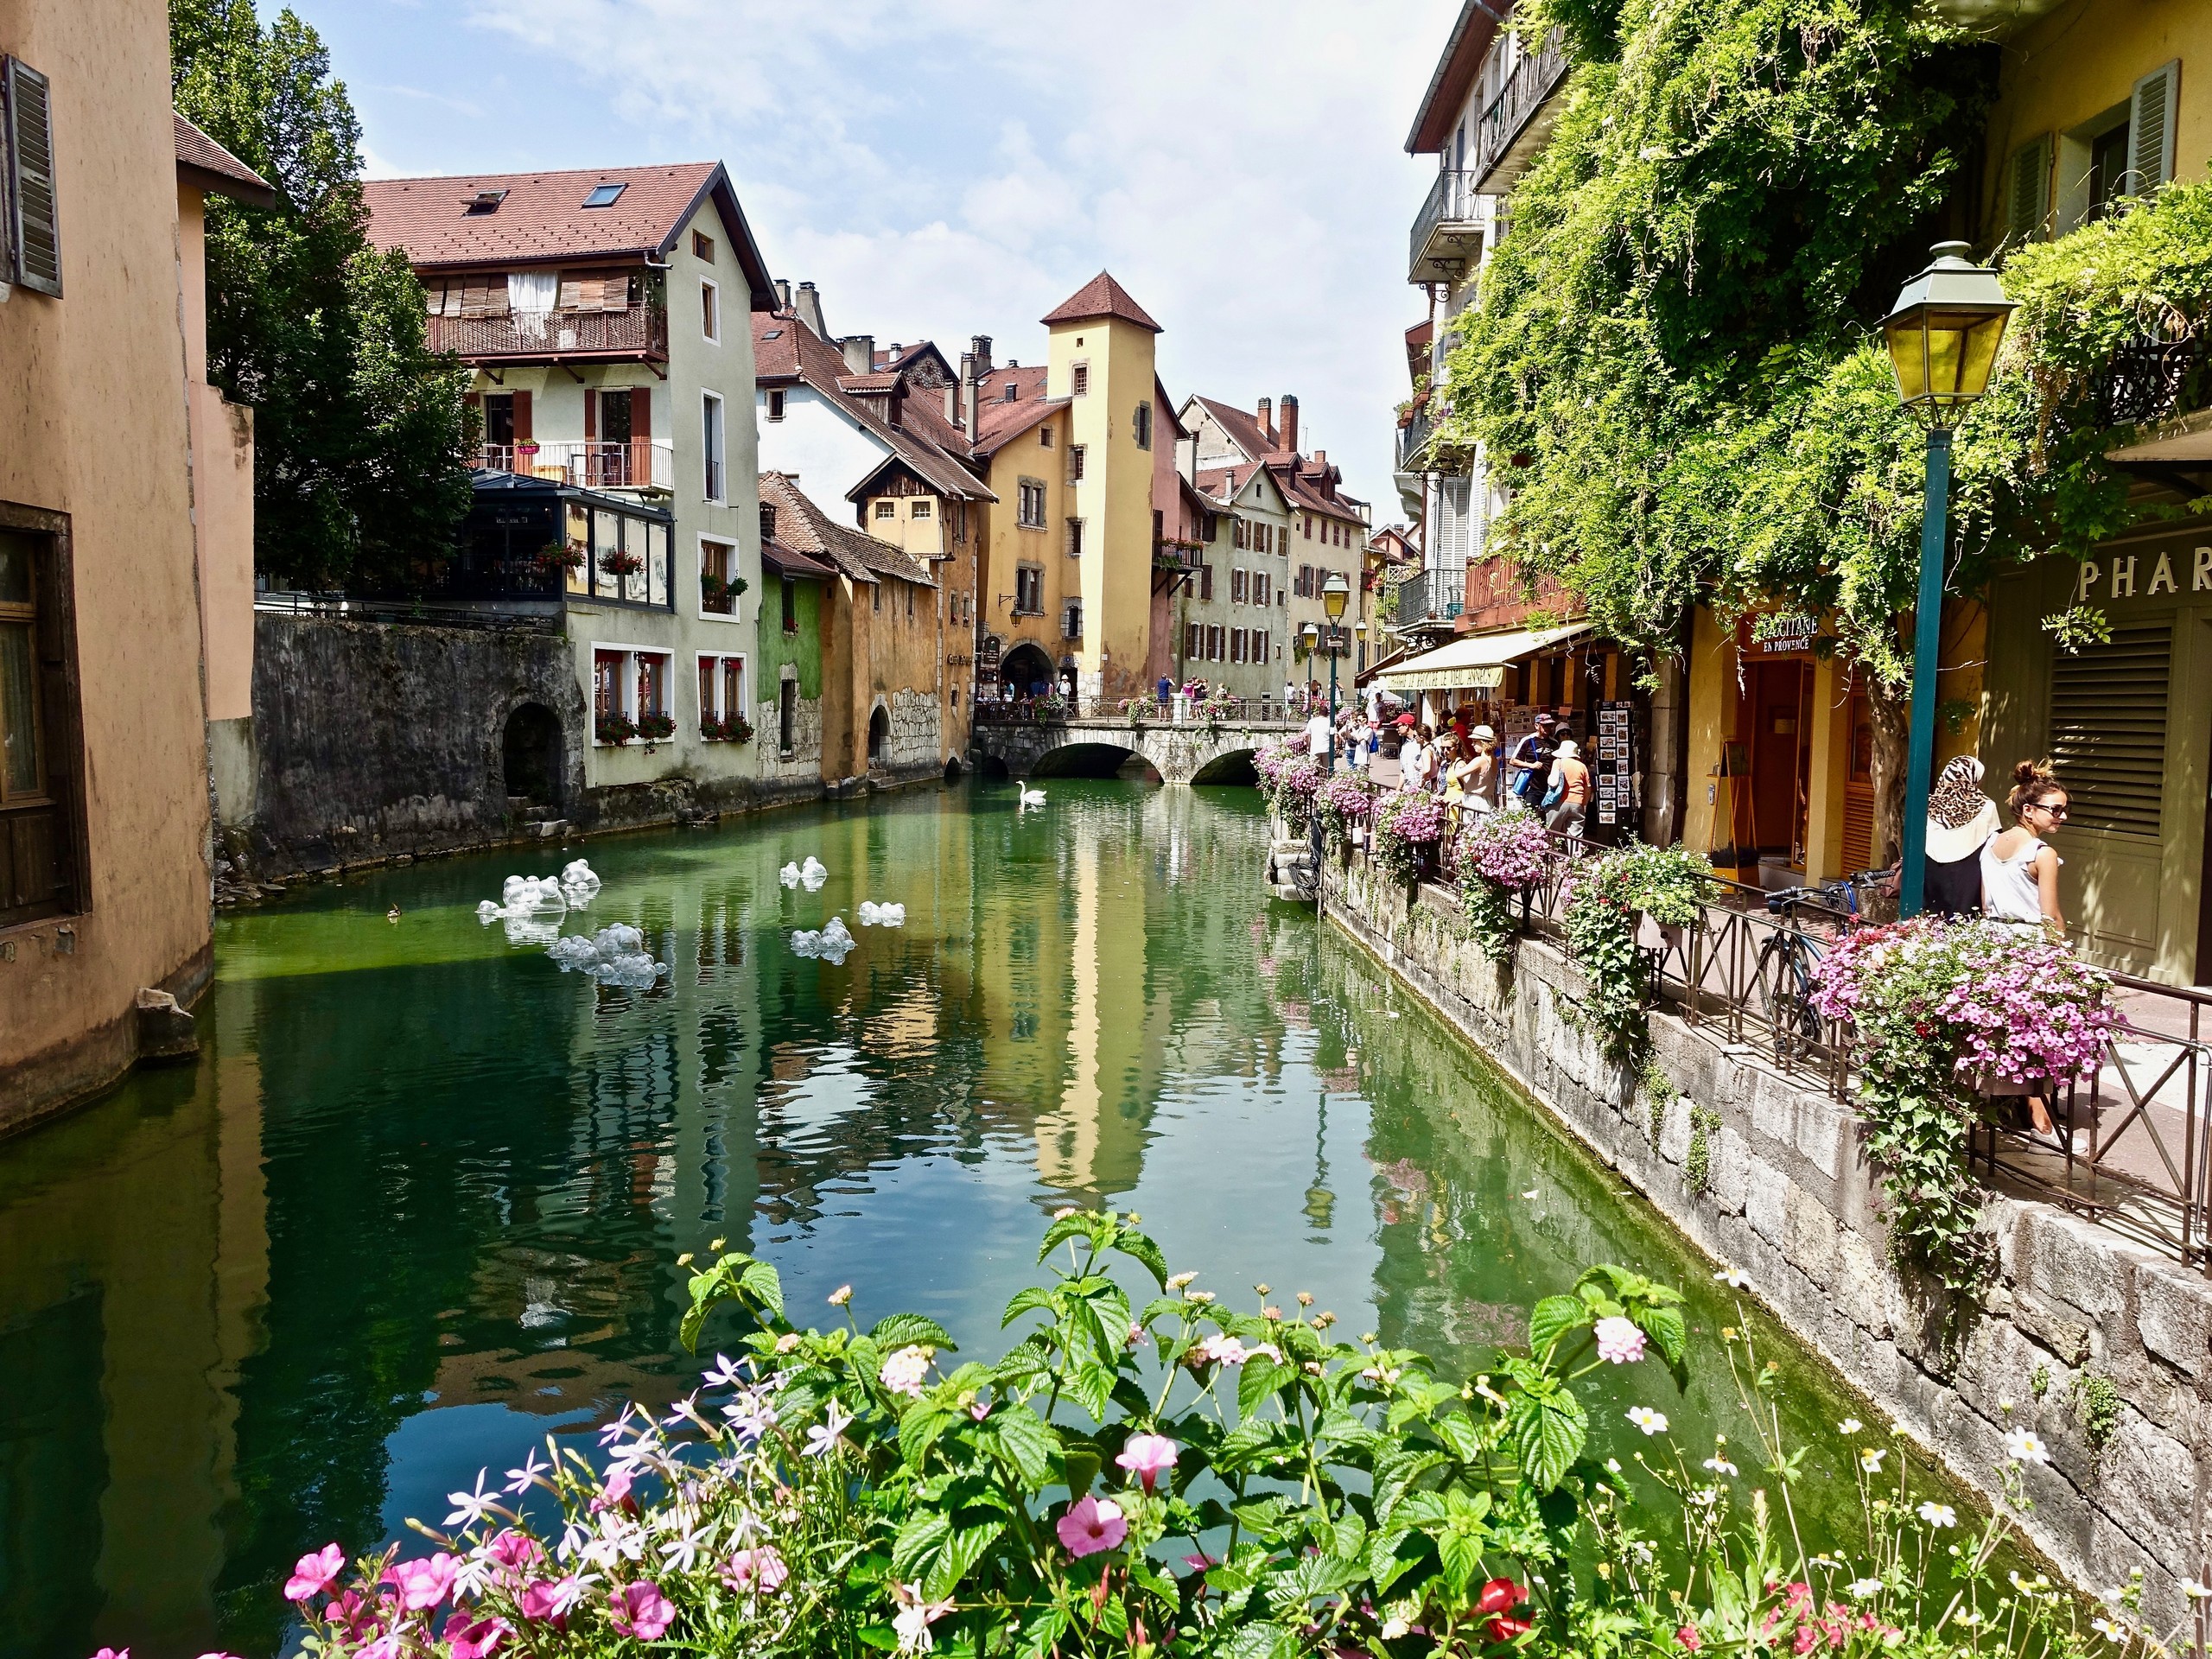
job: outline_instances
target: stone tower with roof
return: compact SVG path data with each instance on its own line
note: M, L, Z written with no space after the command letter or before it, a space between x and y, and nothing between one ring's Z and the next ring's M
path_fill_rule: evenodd
M1083 696L1116 699L1143 694L1149 652L1154 534L1153 506L1154 449L1166 411L1156 407L1155 339L1160 328L1109 273L1103 272L1042 320L1050 331L1046 396L1068 401L1071 415L1072 508L1069 522L1050 527L1058 557L1079 565L1080 617L1060 628L1062 651L1075 662L1078 691Z

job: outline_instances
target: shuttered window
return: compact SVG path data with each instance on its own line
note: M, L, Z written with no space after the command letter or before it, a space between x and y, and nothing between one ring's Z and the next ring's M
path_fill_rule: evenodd
M2161 795L2167 766L2166 737L2171 638L2170 625L2114 628L2110 643L2056 655L2052 667L2049 752L2061 783L2069 791L2072 825L2155 839L2161 832Z
M2017 243L2042 238L2046 233L2050 206L2049 191L2051 167L2052 139L2046 134L2014 151L2008 166L2005 183L2008 236Z
M2179 66L2177 59L2139 79L2133 89L2129 115L2128 194L2146 194L2173 177L2175 162L2175 105Z
M4 162L4 191L0 191L0 210L7 222L3 273L12 283L58 298L62 293L50 89L46 77L16 59L0 57L0 162Z

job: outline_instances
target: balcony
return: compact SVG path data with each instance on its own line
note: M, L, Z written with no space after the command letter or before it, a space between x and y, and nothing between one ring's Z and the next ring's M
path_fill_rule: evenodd
M1483 193L1500 196L1507 194L1547 142L1555 112L1551 106L1552 97L1563 80L1568 66L1559 30L1551 30L1539 50L1521 59L1511 72L1503 90L1485 110L1478 125L1472 177ZM1503 38L1491 50L1505 49Z
M1465 570L1431 569L1417 573L1394 589L1394 611L1389 626L1400 632L1420 629L1451 629L1463 611L1465 594Z
M478 468L552 480L573 487L671 493L673 488L673 445L671 440L635 439L627 441L540 442L535 445L485 444L474 463Z
M1479 215L1475 173L1446 169L1437 176L1414 221L1410 238L1408 281L1415 285L1458 279L1479 260L1485 226Z
M665 309L657 305L637 304L619 311L569 311L490 316L431 315L426 318L427 345L434 352L451 352L467 361L551 362L569 359L665 360L669 346Z

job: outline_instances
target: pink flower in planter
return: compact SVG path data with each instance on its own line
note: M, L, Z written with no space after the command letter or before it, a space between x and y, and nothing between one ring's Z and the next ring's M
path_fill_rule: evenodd
M518 1610L526 1620L548 1623L557 1630L565 1627L565 1612L571 1599L563 1593L564 1580L560 1582L538 1580L526 1585L518 1600Z
M300 1557L283 1591L286 1599L298 1604L323 1592L339 1577L346 1560L340 1548L333 1541L321 1551Z
M1161 1435L1144 1433L1131 1436L1114 1461L1120 1467L1137 1476L1147 1491L1153 1491L1160 1473L1174 1468L1178 1450L1177 1443Z
M461 1562L450 1554L441 1553L425 1560L397 1562L386 1571L384 1580L399 1590L402 1608L408 1612L435 1608L450 1592Z
M442 1638L448 1644L450 1659L488 1659L510 1631L504 1622L493 1617L472 1620L467 1614L456 1613L448 1618Z
M1630 1320L1618 1316L1599 1319L1593 1329L1598 1356L1606 1362L1618 1364L1640 1361L1645 1351L1646 1338L1643 1332Z
M1058 1536L1071 1555L1077 1559L1120 1547L1128 1535L1128 1523L1119 1506L1110 1499L1102 1500L1087 1494L1071 1507L1055 1525Z
M772 1594L779 1591L789 1577L788 1565L772 1545L736 1551L723 1570L723 1580L731 1588L743 1592L755 1591Z
M609 1622L618 1633L634 1636L644 1642L660 1638L675 1618L675 1609L656 1584L643 1580L623 1586L610 1595Z

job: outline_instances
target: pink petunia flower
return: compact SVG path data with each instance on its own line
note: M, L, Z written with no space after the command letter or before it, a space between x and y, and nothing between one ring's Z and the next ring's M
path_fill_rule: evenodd
M489 1544L487 1552L491 1558L503 1567L518 1567L532 1564L543 1560L544 1551L537 1541L527 1534L512 1529L501 1531Z
M321 1551L299 1557L292 1576L288 1580L283 1592L286 1599L301 1604L323 1592L339 1577L346 1560L339 1545L332 1541Z
M611 1470L605 1480L601 1493L591 1500L589 1509L592 1513L599 1513L612 1508L635 1509L631 1496L635 1473L629 1466L617 1466Z
M448 1618L442 1638L448 1644L450 1659L489 1659L510 1631L505 1622L493 1617L472 1620L467 1614L455 1613Z
M1077 1559L1118 1548L1128 1535L1128 1523L1118 1504L1109 1499L1103 1500L1087 1494L1071 1507L1056 1524L1056 1532L1064 1547Z
M560 1582L539 1580L530 1582L524 1586L518 1600L518 1610L526 1620L549 1624L557 1630L565 1628L564 1602Z
M610 1594L609 1621L618 1633L633 1636L647 1642L658 1639L674 1620L676 1609L656 1585L646 1580L625 1586Z
M723 1570L723 1580L734 1590L772 1594L778 1592L789 1577L789 1567L774 1546L764 1546L736 1551Z
M1137 1477L1147 1491L1154 1491L1158 1475L1174 1467L1178 1452L1177 1443L1159 1434L1143 1433L1129 1437L1115 1461L1117 1465Z
M435 1609L449 1594L461 1564L456 1557L442 1552L428 1559L395 1562L386 1572L382 1581L393 1585L399 1592L402 1608L408 1612Z
M1630 1319L1617 1316L1599 1319L1593 1327L1598 1357L1614 1364L1637 1362L1643 1357L1646 1343L1645 1333Z

